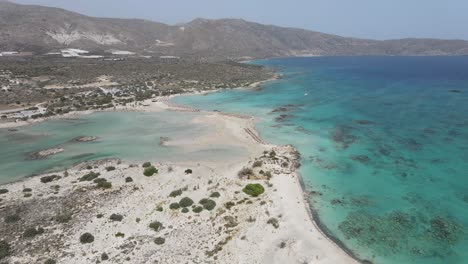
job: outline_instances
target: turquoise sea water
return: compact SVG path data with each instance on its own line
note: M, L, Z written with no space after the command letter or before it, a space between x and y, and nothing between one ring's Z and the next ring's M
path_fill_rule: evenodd
M84 115L74 119L63 119L48 121L33 125L18 128L13 131L5 129L0 129L0 183L7 182L31 175L46 172L61 170L84 161L108 158L120 158L130 162L147 161L200 161L208 159L215 161L224 161L238 157L246 153L244 149L237 149L227 145L213 145L202 148L194 147L190 143L178 144L172 144L178 140L195 139L205 133L211 128L207 125L191 122L199 114L193 113L165 112L161 113L116 112L102 112L89 115ZM30 153L53 148L63 148L64 152L51 156L46 159L32 160ZM76 142L72 139L82 136L95 136L99 139L93 142ZM169 139L166 145L161 145L161 137Z
M216 110L254 115L259 121L257 127L263 138L275 144L294 144L302 154L303 165L300 171L313 208L325 230L359 258L376 263L468 263L468 57L321 57L281 59L254 62L275 68L284 74L284 79L270 83L259 91L233 90L201 96L184 96L175 98L175 103L190 105L201 109Z

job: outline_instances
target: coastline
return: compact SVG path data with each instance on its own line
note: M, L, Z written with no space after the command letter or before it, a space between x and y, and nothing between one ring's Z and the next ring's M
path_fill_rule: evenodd
M277 254L278 236L273 234L274 238L268 238L271 234L264 234L264 229L262 235L269 243L258 245L248 243L239 247L239 240L235 244L231 243L226 244L228 254L223 257L231 261L235 251L239 259L256 245L260 252L267 252L264 257L271 263L280 263L286 261L291 261L291 252L296 261L302 258L313 259L319 263L357 263L355 257L324 233L315 219L302 187L299 173L295 169L275 176L271 180L272 185L278 189L268 195L273 204L279 204L278 208L270 209L282 211L287 208L281 215L281 226L286 225L285 229L280 232L280 236L287 237L293 236L295 239L287 239L288 254ZM279 152L286 152L295 150L289 146L281 147L259 142L244 129L250 129L259 139L261 135L255 130L254 117L240 116L218 112L199 111L213 122L233 122L229 125L225 125L227 130L232 130L234 125L236 130L231 132L240 135L234 136L239 142L244 141L244 145L256 149L249 153L257 153L257 157L263 151L274 149ZM141 111L150 112L173 111L198 111L194 109L170 104L167 99L155 101L149 100L141 105L129 109L123 108L114 111ZM12 182L1 186L19 186L18 190L29 182L36 181L41 176L35 176ZM256 157L252 156L242 163L234 164L235 170L229 169L231 174L243 167L247 161L250 165ZM80 175L85 163L77 165L70 170ZM119 162L111 161L95 161L106 164L110 163L120 167ZM92 111L74 113L70 116L92 113ZM179 164L158 164L162 166L184 166ZM253 84L252 88L256 87L269 80ZM130 168L132 164L125 164ZM228 179L233 177L224 175ZM238 263L249 263L242 261ZM58 172L46 174L56 174ZM256 259L252 256L252 260Z

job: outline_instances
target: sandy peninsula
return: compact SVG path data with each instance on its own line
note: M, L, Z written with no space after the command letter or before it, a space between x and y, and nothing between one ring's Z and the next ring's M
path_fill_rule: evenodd
M321 232L311 219L296 170L299 165L299 155L292 146L275 146L263 142L255 130L253 118L204 111L194 122L205 122L214 128L196 143L200 146L227 143L246 149L247 155L223 162L206 162L161 163L156 160L149 160L133 163L117 160L104 160L84 163L62 172L37 176L0 186L0 213L2 217L0 225L2 255L0 261L12 263L43 263L54 260L58 263L292 263L357 263ZM195 109L169 105L165 99L157 98L124 110L159 112L168 111L199 111ZM184 147L186 142L169 142L165 143Z

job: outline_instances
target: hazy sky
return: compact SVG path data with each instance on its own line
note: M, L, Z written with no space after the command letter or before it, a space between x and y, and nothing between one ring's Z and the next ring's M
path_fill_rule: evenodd
M239 18L262 23L303 28L346 36L351 36L365 38L388 39L410 37L425 37L455 39L468 39L468 0L11 0L20 3L35 4L60 7L92 16L132 18L142 18L172 24L189 21L196 17L211 18Z

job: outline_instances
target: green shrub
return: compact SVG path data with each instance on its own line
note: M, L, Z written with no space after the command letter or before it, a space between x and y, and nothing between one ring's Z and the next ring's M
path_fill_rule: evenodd
M156 210L160 212L164 211L163 210L163 207L162 206L158 206Z
M57 222L64 223L69 222L72 218L72 213L68 211L63 211L56 214L55 219Z
M27 228L23 234L23 237L28 238L34 238L36 236L44 233L44 229L42 228Z
M145 169L143 173L143 174L148 177L152 176L157 173L158 173L158 169L157 169L153 166L152 166L145 168Z
M12 223L17 222L22 219L20 217L18 214L12 214L14 215L9 215L4 218L4 222L7 223Z
M30 188L25 188L24 187L23 192L32 192L32 189Z
M105 168L107 172L108 171L109 172L110 171L114 171L116 168L113 166L109 166Z
M194 204L194 201L188 197L186 197L182 198L179 202L179 204L180 206L186 208L184 207L188 207Z
M90 243L94 242L94 236L92 234L88 233L85 233L80 236L80 242L83 244Z
M114 236L124 238L125 236L125 234L123 233L119 232Z
M110 216L110 220L115 221L119 221L119 222L123 220L123 216L119 214L113 214Z
M105 215L101 214L97 214L96 218L97 217L99 219L103 217Z
M169 196L172 197L176 197L181 195L183 191L181 189L177 189L179 190L172 191Z
M108 189L112 188L112 183L110 182L104 181L99 182L96 186L98 188L104 189Z
M48 259L43 263L46 264L56 264L57 262L53 259Z
M132 177L127 177L125 180L126 184L127 183L133 182L133 181Z
M161 245L165 243L165 238L161 237L157 237L156 239L155 237L154 243L158 245Z
M188 213L189 211L189 209L185 207L186 208L182 208L181 212L184 213Z
M180 207L179 203L171 203L169 207L170 209L175 210L179 209Z
M158 221L155 221L151 223L150 222L149 227L152 229L157 232L163 229L163 225L162 223Z
M91 172L83 176L79 179L80 182L85 181L91 181L99 177L101 175L98 173Z
M61 178L60 176L55 175L51 175L49 176L45 176L40 178L40 181L43 183L48 183Z
M101 256L101 260L104 261L108 260L109 258L108 254L104 253L102 253Z
M185 172L187 174L192 174L193 173L192 169L186 169Z
M209 196L212 198L219 198L220 197L220 193L218 192L214 192Z
M258 160L254 162L253 165L254 169L256 167L262 167L263 166L263 162L260 160Z
M93 183L96 183L104 182L108 181L104 178L97 178L93 180Z
M194 213L199 213L203 211L203 207L201 206L196 206L198 207L194 207L193 210Z
M9 192L9 190L7 189L0 189L0 194L5 194Z
M152 166L151 162L146 162L144 163L143 163L142 167L145 168L151 167Z
M264 187L260 184L249 184L244 187L243 192L251 196L255 197L259 196L259 195L264 193Z
M24 197L30 197L33 195L30 193L26 193L25 192Z
M3 241L0 241L0 260L10 255L11 253L11 248L9 244L5 241L1 240Z
M204 208L205 209L209 211L213 210L216 206L216 202L210 199L209 199L203 198L205 199L200 200L200 202L199 202Z

